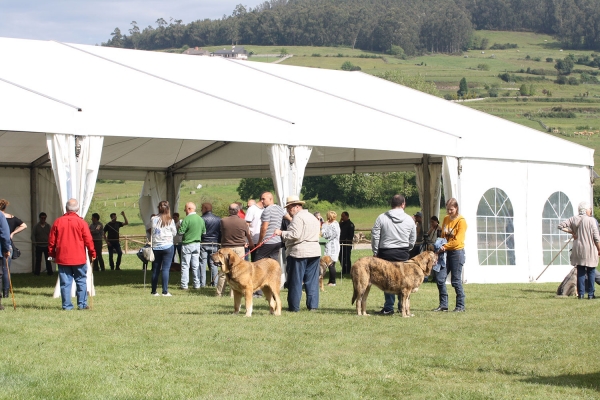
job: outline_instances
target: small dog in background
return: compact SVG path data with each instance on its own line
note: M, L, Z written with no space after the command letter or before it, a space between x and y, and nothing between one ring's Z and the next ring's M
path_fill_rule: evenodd
M324 289L323 278L325 273L331 265L335 263L331 258L330 256L324 256L322 257L321 257L319 266L320 266L319 284L321 292L325 290Z

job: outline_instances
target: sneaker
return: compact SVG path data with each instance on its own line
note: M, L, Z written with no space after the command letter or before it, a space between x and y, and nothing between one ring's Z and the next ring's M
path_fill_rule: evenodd
M167 297L171 297L172 296L171 293L165 293L167 294L162 294L162 296Z
M150 294L153 296L161 296L157 293L155 292Z
M197 290L201 288L201 286L194 286L193 289L196 290Z
M381 309L380 311L375 313L375 314L385 316L390 316L394 314L394 310L388 311L384 310L386 309Z
M455 312L464 312L466 311L465 308L461 308L457 307L452 311Z
M595 295L590 295L592 296L588 296L588 300L590 300L595 299Z
M448 308L438 307L438 308L431 310L434 312L448 312Z
M337 285L334 283L328 283L327 287L328 286L330 286L334 287Z

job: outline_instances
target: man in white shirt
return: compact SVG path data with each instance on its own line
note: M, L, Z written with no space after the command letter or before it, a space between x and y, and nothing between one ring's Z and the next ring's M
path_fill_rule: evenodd
M261 200L257 202L251 198L247 203L248 208L246 213L245 220L249 227L253 242L258 245L261 227L261 216L263 212L263 205ZM255 252L251 252L251 259L254 263L256 257Z

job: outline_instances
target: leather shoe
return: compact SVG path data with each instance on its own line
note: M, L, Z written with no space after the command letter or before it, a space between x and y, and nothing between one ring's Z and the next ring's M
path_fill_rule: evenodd
M438 308L431 310L434 312L447 312L448 310L448 308L446 308L438 307Z

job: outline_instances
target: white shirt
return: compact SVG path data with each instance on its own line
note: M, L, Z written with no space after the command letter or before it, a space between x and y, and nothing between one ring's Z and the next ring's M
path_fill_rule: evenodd
M249 223L249 227L252 238L255 244L258 244L258 240L260 235L261 223L261 216L264 209L260 208L256 205L252 205L252 206L248 208L245 219L245 221Z

